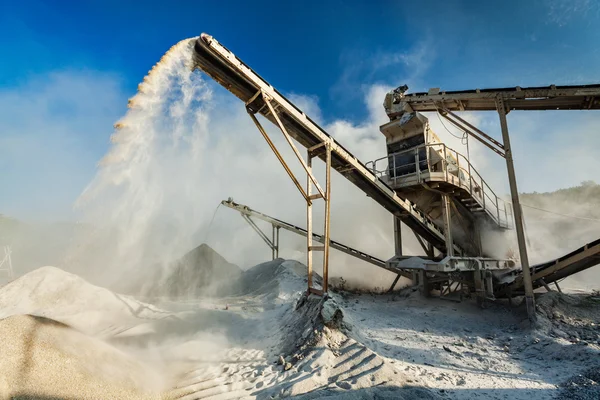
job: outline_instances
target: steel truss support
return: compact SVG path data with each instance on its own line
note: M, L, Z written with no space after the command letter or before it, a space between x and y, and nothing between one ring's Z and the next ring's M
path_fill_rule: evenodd
M453 294L459 293L459 301L462 301L465 294L465 286L467 289L467 294L471 295L468 289L468 283L465 283L460 275L461 274L454 275L450 274L446 283L441 285L440 292L440 298L444 298Z
M558 291L558 292L562 293L562 291L558 283L558 281L555 281L554 283Z
M438 113L447 120L458 128L462 130L504 158L506 149L505 149L504 145L482 131L454 113L449 110L444 108L438 109Z
M450 257L454 257L454 250L452 234L451 223L451 214L450 195L443 193L441 196L443 215L443 219L444 229L446 244L446 255Z
M272 251L272 259L274 260L278 258L279 250L279 228L272 224L272 238L270 239L251 218L250 216L242 214L242 216L247 223L255 230Z
M434 251L434 249L432 245L415 232L414 233L416 238L418 242L421 246L428 257L432 258L435 256Z
M318 197L311 195L312 189L312 183L311 179L312 171L312 161L322 147L325 147L326 157L326 173L325 194L320 196L324 201L324 218L323 241L323 246L313 246L313 217L312 212L313 208L311 202L307 202L307 256L308 278L308 291L316 294L327 295L328 283L328 267L330 244L330 199L331 187L330 183L331 171L331 150L330 146L326 144L310 147L307 152L308 165L307 184L307 194L309 199L318 198ZM322 292L313 286L313 251L323 251L323 279Z
M476 298L478 305L483 306L485 299L485 284L484 275L486 271L478 268L473 272L474 286Z
M292 139L272 103L272 99L260 89L246 104L247 112L291 179L306 201L307 207L307 257L308 279L308 292L316 294L326 296L328 287L328 267L330 243L330 199L331 187L330 183L331 169L331 144L321 143L309 148L307 160L304 159ZM265 130L256 117L249 105L261 97L290 147L306 173L306 191L302 186ZM313 245L313 217L312 213L313 201L321 198L324 202L323 245ZM322 188L312 171L312 159L318 155L325 151L326 176L325 189ZM313 273L313 251L323 251L323 282L321 290L314 286ZM316 194L311 194L313 186L318 190ZM276 251L272 246L274 257Z
M543 278L542 278L540 279L539 280L539 284L540 284L545 288L547 292L551 292L552 291L548 284L547 284Z
M403 254L402 241L402 226L400 217L399 217L395 215L393 216L394 228L394 234L395 252L395 256L402 256Z
M395 256L398 257L403 255L402 240L402 227L401 218L395 215L393 216L394 230ZM393 291L402 274L398 273L388 291L389 292Z
M500 97L496 97L496 107L499 115L506 161L514 215L520 258L523 274L522 273L528 317L532 323L536 320L535 302L533 292L532 280L527 251L522 212L520 204L515 171L506 116L508 112L504 100Z
M519 199L518 190L508 128L507 119L506 117L509 111L502 96L498 95L495 99L495 103L496 109L499 115L502 134L502 144L446 108L442 106L441 109L436 106L438 113L460 129L464 131L504 158L506 161L514 215L516 231L521 263L523 272L523 281L528 317L531 322L536 321L535 303L532 280L526 245L526 239L524 231L523 217Z
M272 259L274 260L278 258L279 258L279 233L280 227L278 226L272 225L272 242L276 245L272 247Z

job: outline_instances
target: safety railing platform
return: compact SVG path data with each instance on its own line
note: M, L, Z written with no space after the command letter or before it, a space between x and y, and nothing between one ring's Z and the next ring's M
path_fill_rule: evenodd
M367 167L377 176L398 192L416 186L420 186L424 183L440 183L439 190L447 189L456 193L452 194L473 214L485 214L499 227L505 229L513 229L513 212L511 204L499 198L465 156L441 143L423 145L410 149L390 154L385 157L365 163ZM460 189L457 193L455 189Z

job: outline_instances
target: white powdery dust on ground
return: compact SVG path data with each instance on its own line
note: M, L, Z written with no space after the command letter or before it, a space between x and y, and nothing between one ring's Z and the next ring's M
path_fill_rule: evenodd
M544 327L532 331L525 327L522 314L501 306L494 306L489 309L480 309L474 302L466 301L460 303L424 298L415 291L409 294L410 289L406 289L404 294L377 295L334 295L342 306L346 319L354 328L351 335L395 365L398 370L421 380L429 388L436 389L438 393L453 399L474 399L478 398L503 399L553 399L558 395L559 385L585 368L599 365L600 344L594 340L584 344L574 343L554 335Z
M127 306L114 300L121 295L90 284L78 277L55 268L46 267L35 271L0 289L1 315L41 313L59 323L50 323L16 315L0 321L0 330L8 352L0 367L4 378L0 379L0 389L11 395L22 389L35 394L67 394L70 382L74 390L89 390L92 394L101 385L115 392L131 393L131 398L150 398L158 383L166 398L203 399L282 398L296 395L300 399L440 399L553 399L558 393L558 386L584 369L598 364L598 346L590 341L595 323L581 324L590 318L589 308L565 302L552 292L540 305L560 332L569 332L567 323L580 324L579 335L588 345L573 344L561 337L549 337L547 329L527 330L520 326L523 316L500 306L482 310L473 302L454 303L420 297L417 292L380 295L360 295L331 292L332 297L319 315L321 298L315 296L299 303L305 289L306 266L294 261L277 260L255 266L241 274L239 282L209 298L156 300L160 308L122 296ZM99 332L103 340L75 331L87 326L90 314L95 315L94 324L109 327ZM326 329L320 321L331 320L339 308L344 318ZM50 362L53 370L70 372L56 376L45 373ZM56 386L44 386L49 380L56 379ZM27 374L20 372L19 365L27 365ZM144 380L145 376L154 377L150 383ZM73 328L60 326L68 321Z

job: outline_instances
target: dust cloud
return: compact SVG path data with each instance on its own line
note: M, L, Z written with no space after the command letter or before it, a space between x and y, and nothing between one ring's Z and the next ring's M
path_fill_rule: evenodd
M115 124L111 148L99 165L97 174L76 203L81 223L89 228L72 242L64 262L66 269L85 277L95 284L120 288L126 282L133 282L155 276L153 269L164 268L203 241L244 270L270 257L270 251L250 227L233 211L218 206L221 200L229 198L299 226L306 225L306 210L303 200L248 117L242 105L226 91L200 72L190 70L192 40L184 40L173 47L150 72L140 85L138 94L130 100L128 113ZM385 259L391 256L392 219L390 215L343 178L335 173L332 179L332 238ZM373 158L385 152L384 142L378 131L379 115L374 111L368 121L357 126L340 120L326 126L360 157ZM395 275L333 251L330 263L332 276L343 276L348 280L371 287L387 287ZM280 256L304 261L305 239L282 231ZM293 154L278 131L269 124L265 125L286 158L292 160ZM318 107L313 99L293 94L295 100L318 112ZM315 231L322 231L322 211L318 204L315 208ZM315 169L318 179L324 180L324 167L318 164ZM298 163L291 167L300 177L303 171ZM376 88L370 98L378 97L383 88ZM368 103L372 110L380 108Z

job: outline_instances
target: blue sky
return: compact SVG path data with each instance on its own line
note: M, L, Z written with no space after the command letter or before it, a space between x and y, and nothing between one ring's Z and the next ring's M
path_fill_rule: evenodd
M3 189L0 212L15 215L68 215L70 204L94 174L96 163L107 150L113 122L126 112L126 99L134 94L137 86L150 67L177 41L207 31L283 92L300 94L311 98L326 123L343 120L358 126L373 116L366 98L374 86L390 87L408 83L413 92L435 87L452 90L489 87L600 83L600 3L594 0L466 1L348 1L334 0L293 2L241 1L144 1L1 1L0 8L0 183ZM522 190L550 190L591 177L590 173L546 185L526 176ZM551 117L548 121L536 114L531 131L546 131L564 117ZM600 119L586 115L581 117L586 130L595 129ZM529 136L520 144L525 148L535 145L541 137ZM558 132L543 140L562 147ZM488 120L480 121L494 133L494 128ZM563 129L573 129L573 124L563 124Z
M588 83L600 79L600 49L600 6L594 0L545 0L489 2L485 1L351 1L333 0L292 2L242 1L203 2L193 1L144 1L41 1L3 2L0 17L1 47L6 57L0 65L0 85L5 86L17 85L33 75L66 68L105 71L119 75L125 91L131 93L151 65L176 41L205 32L212 34L282 90L288 92L298 91L318 96L325 114L332 118L360 113L362 106L353 104L361 85L379 82L400 84L407 80L413 81L413 91L436 86L451 89L557 83Z

